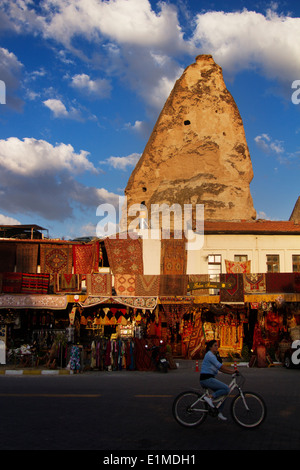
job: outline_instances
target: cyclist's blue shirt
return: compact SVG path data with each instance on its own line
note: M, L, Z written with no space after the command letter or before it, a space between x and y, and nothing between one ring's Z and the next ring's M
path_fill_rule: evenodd
M201 370L201 374L210 374L216 376L220 368L223 365L218 360L215 354L214 354L210 351L206 353L202 363Z

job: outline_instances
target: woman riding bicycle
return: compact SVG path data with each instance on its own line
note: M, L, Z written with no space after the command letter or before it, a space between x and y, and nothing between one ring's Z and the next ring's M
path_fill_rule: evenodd
M212 397L204 397L207 403L212 407L214 407L214 404L212 400L224 395L228 395L229 391L229 387L215 377L219 371L228 374L232 374L237 371L233 368L224 366L221 361L218 357L218 344L216 340L212 340L207 343L206 349L206 353L203 360L200 373L200 383L203 387L211 389L214 393L213 393ZM222 413L222 409L224 405L224 401L219 409L218 418L222 420L228 420Z

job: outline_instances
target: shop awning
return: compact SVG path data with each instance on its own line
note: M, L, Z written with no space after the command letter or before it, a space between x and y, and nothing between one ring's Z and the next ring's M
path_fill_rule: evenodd
M111 297L101 296L88 296L83 302L79 302L80 305L85 308L94 306L105 303L115 303L120 304L134 308L142 309L151 310L155 309L157 302L157 297L146 297L124 296L115 296Z
M28 308L37 309L46 309L61 310L66 308L68 303L68 298L64 295L60 296L56 295L17 295L4 294L0 296L0 309L8 308L17 309L24 309Z

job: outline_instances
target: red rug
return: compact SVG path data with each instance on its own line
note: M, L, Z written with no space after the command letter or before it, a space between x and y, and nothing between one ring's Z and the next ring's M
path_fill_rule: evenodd
M81 245L73 245L73 255L74 273L79 274L90 274L98 271L99 267L99 241L94 243Z
M127 239L111 238L105 238L105 246L109 262L109 265L112 270L113 274L143 274L143 262L142 243L141 239L133 239L128 237Z

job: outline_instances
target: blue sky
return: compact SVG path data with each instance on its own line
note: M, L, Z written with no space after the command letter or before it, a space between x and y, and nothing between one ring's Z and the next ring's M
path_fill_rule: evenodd
M142 153L158 116L176 80L199 53L210 54L223 69L224 79L238 106L243 120L254 172L251 191L258 217L276 220L288 220L300 192L300 104L292 103L293 82L300 79L300 7L293 1L266 2L218 1L213 2L177 0L163 2L143 0L2 0L0 7L0 79L5 85L5 103L0 103L0 223L37 224L49 229L50 236L72 238L94 234L100 219L96 214L97 206L106 203L117 205L136 162Z

